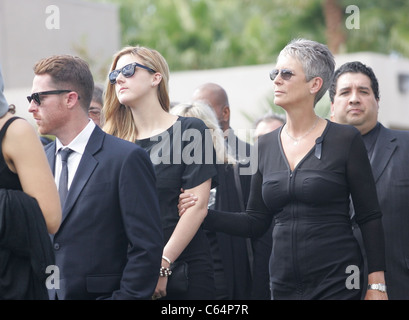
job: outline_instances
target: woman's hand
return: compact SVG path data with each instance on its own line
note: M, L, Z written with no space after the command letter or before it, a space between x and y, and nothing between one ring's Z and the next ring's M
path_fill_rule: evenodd
M191 193L187 193L182 189L181 188L181 193L179 197L179 201L178 206L179 216L182 216L185 211L190 207L194 206L198 198L197 196Z
M168 279L169 278L160 276L158 280L158 282L153 295L152 296L152 300L156 300L165 297L167 293L166 292L166 288Z

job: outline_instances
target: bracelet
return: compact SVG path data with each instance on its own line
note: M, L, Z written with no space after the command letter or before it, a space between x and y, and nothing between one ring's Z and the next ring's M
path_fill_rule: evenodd
M172 264L171 260L165 256L162 256L162 259L168 262L170 266Z
M158 274L162 277L167 277L171 275L172 274L172 270L171 272L170 268L161 267L160 270L160 274Z
M386 291L386 285L381 283L377 283L379 284L368 284L368 290L377 290L383 293L387 292Z

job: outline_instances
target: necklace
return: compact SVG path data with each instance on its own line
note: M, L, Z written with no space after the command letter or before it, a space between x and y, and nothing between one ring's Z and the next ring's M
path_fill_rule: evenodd
M293 144L294 145L298 145L298 143L312 131L316 126L318 122L319 118L320 117L316 116L316 119L312 127L305 133L301 136L296 138L292 136L288 133L287 126L286 124L284 128L285 130L285 131L289 138L290 138L294 141Z

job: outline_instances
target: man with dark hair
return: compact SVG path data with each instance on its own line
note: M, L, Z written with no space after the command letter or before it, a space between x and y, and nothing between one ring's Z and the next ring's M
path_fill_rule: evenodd
M385 275L388 295L388 299L409 299L409 172L408 168L409 158L409 132L387 129L378 120L379 103L380 99L378 81L372 69L360 62L348 62L335 71L334 78L329 91L331 103L331 119L336 122L355 126L361 133L367 150L376 184L379 202L383 216L382 220L384 229L386 252L386 270ZM376 285L369 283L370 288L375 289Z

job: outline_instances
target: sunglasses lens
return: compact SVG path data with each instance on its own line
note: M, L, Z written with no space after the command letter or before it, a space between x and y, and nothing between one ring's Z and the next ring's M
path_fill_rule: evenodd
M27 96L27 99L30 104L33 99L35 103L35 104L40 105L41 103L40 98L38 93L35 93L30 96Z
M135 72L135 69L136 65L132 64L128 64L121 69L119 70L113 70L109 75L109 79L111 84L115 84L116 83L116 79L121 72L123 76L127 78L133 76Z
M35 93L34 95L33 93L33 98L36 104L39 105L41 104L41 102L39 94Z
M289 70L282 70L281 72L281 76L283 79L284 80L290 80L291 76L292 78L293 73Z
M122 71L122 74L126 77L131 77L135 72L135 65L131 64L129 64L123 67L121 73Z
M275 69L273 69L270 73L270 78L273 82L277 76L279 72L279 70Z
M270 78L273 82L279 73L281 77L284 80L290 80L293 75L294 75L292 71L286 69L282 69L281 71L277 69L273 69L270 73Z
M109 79L111 84L115 84L116 82L116 80L120 72L121 71L115 70L113 71L109 74Z

